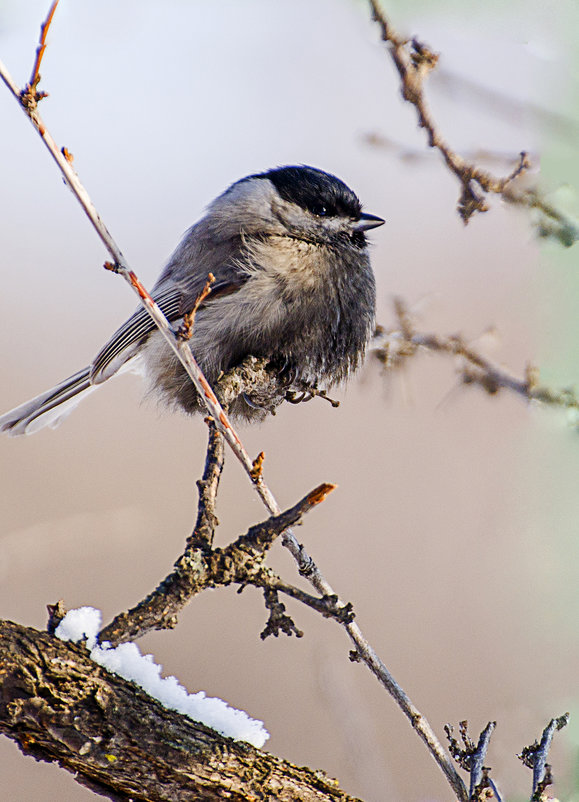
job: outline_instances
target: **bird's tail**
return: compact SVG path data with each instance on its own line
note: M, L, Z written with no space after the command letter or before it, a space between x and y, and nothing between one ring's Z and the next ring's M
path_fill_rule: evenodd
M33 433L47 426L55 427L62 421L83 398L99 386L91 384L90 377L90 366L73 375L48 391L6 413L0 417L0 430L14 436Z

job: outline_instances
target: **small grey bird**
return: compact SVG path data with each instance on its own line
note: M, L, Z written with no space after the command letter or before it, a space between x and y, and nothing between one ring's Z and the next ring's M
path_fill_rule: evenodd
M211 272L215 278L211 292L196 314L190 348L210 383L251 355L266 360L281 376L307 384L340 382L359 365L373 330L375 310L375 282L368 255L365 232L384 223L383 219L363 212L359 199L341 180L325 172L308 166L287 166L248 176L233 184L210 204L204 217L189 229L156 282L151 295L176 329L197 300ZM143 367L151 388L160 394L163 401L191 413L202 409L195 387L143 308L139 308L115 333L93 360L92 364L41 395L0 417L0 430L16 435L35 432L47 425L56 425L82 398L117 373ZM251 419L263 418L263 410L256 409L248 398L240 395L231 407L231 414Z

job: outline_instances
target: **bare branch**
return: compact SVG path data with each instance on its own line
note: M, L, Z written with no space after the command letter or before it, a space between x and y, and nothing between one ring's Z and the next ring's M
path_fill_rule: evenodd
M276 638L282 632L290 637L293 633L299 638L303 637L303 632L297 628L295 624L291 618L285 614L285 605L279 600L279 596L277 590L270 588L264 588L264 596L266 608L270 610L270 615L267 623L260 635L262 641L273 634Z
M476 384L493 396L503 389L511 392L530 402L535 402L565 409L579 414L579 398L573 390L568 388L556 391L539 383L538 369L528 364L523 377L518 377L485 357L470 345L459 334L446 336L416 331L408 308L402 299L397 298L393 301L398 326L388 329L377 327L372 353L384 366L387 371L400 368L413 356L420 352L429 352L442 354L459 359L460 380L465 384Z
M187 340L191 339L193 333L195 317L199 308L212 290L211 286L214 282L215 278L213 274L209 272L207 281L199 295L196 299L192 309L184 315L183 322L177 333L177 336L182 339Z
M29 82L20 94L20 100L23 106L24 106L32 111L36 109L38 102L47 96L47 92L39 92L38 87L41 77L39 72L42 60L46 47L46 41L49 29L53 19L59 0L54 0L51 6L47 16L41 27L39 42L36 52L35 59Z
M128 612L120 614L99 634L100 642L108 641L114 646L137 638L154 629L174 628L177 623L177 615L194 596L206 589L238 584L242 587L252 585L265 590L272 624L274 620L281 625L281 606L273 596L281 586L281 580L264 565L264 557L276 538L290 526L299 523L304 515L324 500L335 486L327 484L321 485L288 510L253 527L225 548L211 549L214 531L217 521L215 514L215 496L223 463L223 443L221 435L210 425L208 450L203 478L199 483L199 507L197 525L189 538L183 555L176 561L174 569L155 590ZM290 622L296 634L297 630L287 615L282 625L287 628ZM320 599L318 609L324 608L328 602ZM340 610L336 609L333 616L341 621Z
M502 194L503 199L514 206L523 206L537 213L535 224L538 235L543 238L553 238L565 247L571 247L579 238L579 222L559 210L542 196L535 187L523 191L517 190L513 187L506 187Z
M507 176L499 178L467 161L453 150L442 137L431 114L424 95L423 86L429 74L437 65L438 55L416 39L408 40L398 34L379 6L378 0L369 0L373 17L381 29L381 36L386 45L400 76L402 97L416 108L419 128L426 129L429 147L438 149L451 172L458 178L462 188L458 206L459 213L464 223L468 223L473 214L489 210L484 198L484 193L502 194L513 181L530 167L530 163L525 152L521 152L517 164Z
M490 777L490 768L484 766L491 737L497 722L489 722L480 735L476 746L468 733L468 721L462 721L459 725L459 731L463 745L462 748L453 736L453 727L449 724L445 725L445 730L449 744L451 754L463 769L470 774L470 785L468 799L474 802L485 802L488 798L496 798L497 802L501 802L500 797ZM487 788L492 790L490 797Z
M569 712L560 717L552 719L543 731L540 743L536 741L531 745L524 748L518 756L527 767L531 768L533 772L532 793L531 802L544 802L547 798L545 792L548 786L554 782L551 772L551 766L546 762L554 734L565 726L569 719Z
M197 483L199 497L198 506L198 515L194 530L187 541L187 548L212 548L214 536L218 521L215 510L216 497L224 461L224 445L222 436L216 429L213 419L207 418L209 437L203 476Z

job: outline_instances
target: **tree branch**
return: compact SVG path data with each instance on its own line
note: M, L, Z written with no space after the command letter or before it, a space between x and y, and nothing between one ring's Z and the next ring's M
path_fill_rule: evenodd
M530 402L535 402L565 409L579 414L579 399L573 389L553 390L539 383L538 369L530 365L526 365L524 377L518 377L485 357L466 342L464 338L458 335L443 336L437 334L417 331L407 306L401 298L395 298L394 305L397 326L389 329L377 327L372 353L384 366L387 371L401 368L412 357L421 352L438 353L459 359L459 373L464 384L476 384L493 396L503 389L511 392Z
M252 799L275 799L281 802L356 802L339 789L336 782L320 772L298 767L244 743L225 738L207 727L164 707L135 685L106 671L91 660L84 646L65 643L46 633L5 621L0 623L0 731L16 742L22 752L38 759L56 763L75 775L76 781L115 801L144 800L148 802L214 802L225 799L240 802Z
M185 339L178 336L127 262L100 217L73 169L66 149L59 150L38 114L37 100L33 103L26 102L4 66L0 62L0 75L40 135L71 189L81 204L101 240L111 255L114 262L105 264L108 268L121 275L133 289L161 332L170 347L181 361L218 428L243 466L268 511L275 517L280 516L281 509L264 480L262 472L250 458L217 398L199 368ZM447 778L459 800L466 800L467 794L462 781L429 724L397 683L364 637L357 624L349 613L341 620L355 648L355 657L365 663L394 698L428 748ZM323 598L329 599L337 611L346 607L290 530L286 528L282 540L297 562L300 573L304 575ZM408 74L414 82L414 91L420 88L417 82L419 74L430 69L431 54L423 47L415 43L412 57L416 71ZM470 175L464 183L464 195L470 192L475 206L475 194L470 182L475 179L481 186L492 181L481 173ZM183 594L177 569L166 581L177 583L180 591L172 596L180 604L182 598L190 598L191 587L186 586ZM203 573L204 549L197 547L193 556ZM208 522L209 530L199 533L200 542L210 543L212 523ZM174 618L174 608L163 608L163 621L172 622ZM392 40L402 63L401 48L403 43ZM160 602L163 597L158 588L153 596ZM472 214L475 208L469 212L466 200L463 204L466 215ZM44 40L47 28L45 24L42 34ZM425 116L423 120L426 128L429 120ZM125 634L128 630L125 624L122 630ZM154 620L159 621L159 616L155 615ZM409 93L413 86L409 83Z
M579 240L579 223L547 201L536 188L519 189L515 180L530 169L531 165L527 152L521 152L511 171L504 177L498 178L455 152L443 138L431 113L424 94L424 84L430 73L437 65L439 56L415 38L408 40L398 34L380 7L378 0L369 0L373 18L379 25L382 39L386 44L391 57L399 74L403 99L415 106L419 127L425 129L430 147L438 150L450 171L457 177L461 185L461 192L457 209L465 225L475 213L488 211L484 193L500 195L504 201L512 205L525 207L536 215L535 224L539 237L552 237L565 247L569 247ZM386 141L381 137L372 136L368 141L374 144Z
M203 477L198 483L199 495L197 523L192 534L187 540L185 551L176 562L174 569L153 592L127 612L119 614L99 635L100 642L108 641L114 646L137 639L152 629L174 628L177 623L177 615L194 596L209 588L225 587L233 583L243 587L251 585L265 590L270 611L280 613L280 605L272 595L286 588L278 577L264 564L265 555L275 539L291 526L300 522L304 514L323 501L335 486L328 484L321 485L288 510L252 527L225 548L211 548L216 525L215 500L224 458L222 435L216 430L213 420L209 420L209 440ZM342 621L343 615L336 598L332 607L326 599L317 600L317 609ZM297 635L298 630L286 615L283 626L288 627L290 622Z
M553 782L551 767L547 762L548 755L554 734L567 725L569 718L569 712L552 719L543 731L540 743L536 741L531 745L524 748L518 757L522 760L523 764L532 769L533 773L531 802L545 802L549 797L545 791Z
M501 802L501 798L493 782L490 778L490 768L484 766L492 734L496 726L496 722L489 722L480 734L477 745L469 736L467 720L459 723L459 731L463 745L462 749L456 738L453 737L453 727L449 724L445 725L445 730L449 743L450 752L463 769L470 774L469 799L473 802L484 802L488 799L496 799L496 802ZM487 789L491 789L490 796Z
M489 210L482 193L491 193L502 194L513 181L530 167L526 152L521 152L517 164L507 176L499 178L469 162L452 150L441 135L428 107L423 89L424 84L429 74L437 66L438 56L415 38L409 40L402 37L397 33L379 5L378 0L369 0L373 18L380 27L382 40L386 43L390 55L397 69L401 83L401 92L403 99L414 105L417 113L419 127L425 129L430 147L438 149L450 171L458 178L462 188L457 209L464 223L468 223L473 214Z

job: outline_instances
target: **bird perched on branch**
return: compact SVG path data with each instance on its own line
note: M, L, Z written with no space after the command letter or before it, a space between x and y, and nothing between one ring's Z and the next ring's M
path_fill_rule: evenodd
M283 387L338 383L359 365L373 330L375 307L375 282L369 259L365 231L384 224L382 219L364 212L357 196L337 177L308 166L287 166L248 176L233 184L210 204L204 217L189 229L164 269L150 294L177 331L196 304L210 273L214 278L211 291L198 307L189 343L195 358L211 384L250 355L265 359ZM136 368L144 369L149 385L163 401L191 413L204 409L196 390L175 354L169 349L146 310L140 307L114 334L89 365L50 390L0 417L0 429L14 435L34 432L48 425L56 425L82 398L116 374ZM265 411L242 394L231 404L230 413L250 419L262 418Z

